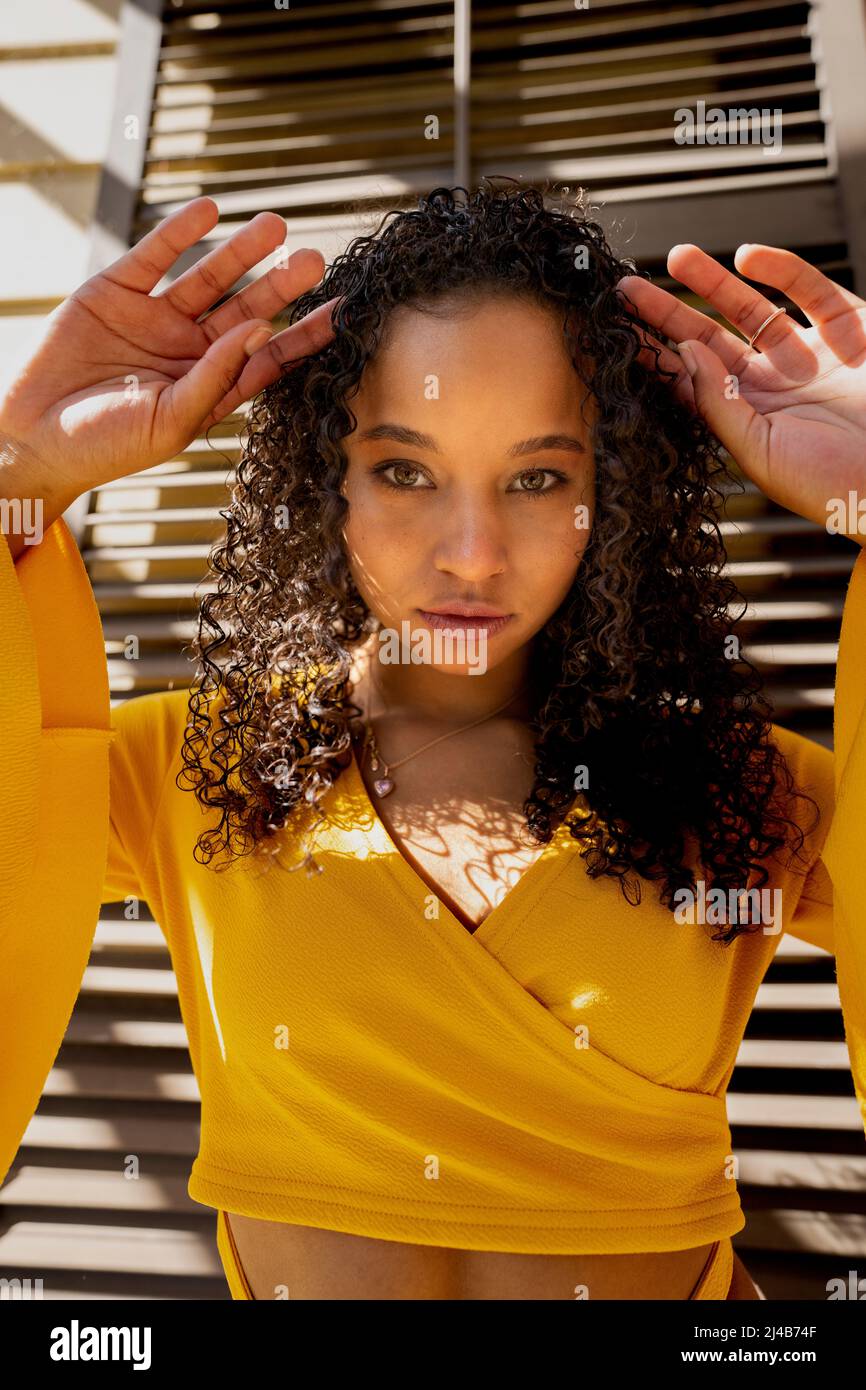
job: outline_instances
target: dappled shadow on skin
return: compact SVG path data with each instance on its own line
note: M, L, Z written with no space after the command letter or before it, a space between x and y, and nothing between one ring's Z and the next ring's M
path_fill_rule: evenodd
M422 797L413 795L411 786L400 786L400 800L393 794L379 799L365 784L354 764L343 776L354 777L361 812L370 825L378 821L394 853L403 858L437 898L473 933L495 908L499 907L547 848L530 835L522 809L512 800L492 795L477 800L470 794L427 792Z
M303 871L305 848L312 853L311 874L324 867L328 856L350 857L371 864L375 859L398 864L398 874L413 877L415 890L424 888L472 934L503 904L544 855L556 853L551 843L578 798L551 820L553 832L547 842L535 838L527 824L524 806L533 786L534 759L524 749L513 750L513 762L501 744L497 749L477 749L443 775L442 766L436 771L440 787L431 787L425 770L407 775L401 767L394 790L383 798L374 791L376 775L367 763L362 772L360 747L346 753L332 784L320 801L322 820L313 828L310 819L286 827L272 860L286 871ZM499 786L491 792L489 768L497 761Z

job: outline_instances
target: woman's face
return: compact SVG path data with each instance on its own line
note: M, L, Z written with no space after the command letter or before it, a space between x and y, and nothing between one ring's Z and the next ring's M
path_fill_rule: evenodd
M434 315L405 307L393 311L385 337L350 402L358 427L343 441L349 463L342 490L350 505L344 535L350 567L359 592L385 629L433 635L437 624L424 614L462 600L510 617L485 631L487 670L516 654L541 629L569 591L589 537L594 501L594 463L589 437L591 399L580 413L585 390L570 363L557 313L516 297L491 297L479 302L436 303ZM455 675L469 670L469 663L456 661L432 662Z

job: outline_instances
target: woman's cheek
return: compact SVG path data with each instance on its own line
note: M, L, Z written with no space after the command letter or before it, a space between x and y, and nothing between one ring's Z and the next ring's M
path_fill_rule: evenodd
M587 545L592 524L592 509L586 506L569 504L557 508L554 516L539 517L530 528L522 526L524 542L531 535L533 562L541 565L543 571L550 568L553 557L565 568L572 567L578 562Z
M567 593L581 565L584 551L588 545L592 522L592 511L586 508L578 509L569 507L558 519L552 534L548 532L542 552L539 558L540 571L548 576L549 588L557 605Z
M392 521L385 525L365 524L359 520L357 524L346 528L348 562L355 585L374 615L385 625L396 625L404 614L401 605L412 561L416 567L419 557L404 533L397 530Z

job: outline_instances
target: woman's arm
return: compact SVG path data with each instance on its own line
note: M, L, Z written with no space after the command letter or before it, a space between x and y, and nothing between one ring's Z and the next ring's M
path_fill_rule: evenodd
M200 314L285 235L283 219L264 213L158 295L149 293L180 253L214 225L216 209L210 199L199 199L173 215L107 271L85 283L51 316L41 345L0 403L0 725L4 741L0 785L0 1181L12 1162L62 1041L86 967L101 902L147 895L142 877L168 754L161 696L144 696L112 712L101 621L86 570L62 513L82 491L173 457L206 427L277 376L284 362L322 345L334 331L321 310L258 349L248 341L257 324L269 338L267 318L319 277L323 261L317 252L300 252L198 322Z
M28 548L14 564L4 537L0 537L0 608L4 637L0 647L0 725L3 731L3 756L0 760L0 1050L4 1059L0 1087L0 1179L5 1175L38 1102L48 1073L62 1041L87 962L99 911L107 839L110 724L108 679L101 625L86 572L68 527L58 519L37 546Z
M0 536L0 604L7 640L0 644L0 717L6 740L0 770L0 1052L4 1058L0 1086L0 1178L7 1173L64 1036L90 952L101 903L130 900L147 901L158 921L165 921L157 878L149 872L153 828L181 737L188 695L185 691L144 694L111 708L101 622L87 574L69 530L60 518L38 546L14 565Z
M0 433L0 504L4 509L0 522L0 534L4 535L13 561L17 561L30 546L38 544L41 537L74 499L70 497L65 500L52 484L51 476L40 468L39 462L24 443ZM38 513L33 505L38 498Z
M817 945L834 955L845 1033L855 1091L866 1131L866 912L866 550L861 550L850 578L843 615L835 686L833 775L834 802L819 855L809 873L788 930L794 936Z
M750 345L720 323L638 276L624 277L619 286L646 323L687 350L679 356L642 328L645 343L661 347L661 366L677 373L671 387L683 404L698 411L750 478L773 500L860 545L845 600L835 687L833 768L834 802L831 823L790 929L833 950L854 1085L866 1130L866 551L866 303L787 249L747 243L737 250L736 263L749 275L784 292L813 325L802 329L786 313L775 317ZM670 272L709 302L743 334L754 335L774 309L773 303L694 245L680 245L669 254ZM645 345L640 360L654 370L655 357Z
M845 600L837 668L834 711L834 759L835 809L821 855L821 863L833 886L833 947L849 1057L863 1124L866 1131L866 550L860 550Z

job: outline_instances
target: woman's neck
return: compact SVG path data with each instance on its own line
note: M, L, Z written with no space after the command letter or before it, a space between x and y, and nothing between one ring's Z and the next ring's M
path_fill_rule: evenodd
M352 668L353 700L363 708L366 717L396 716L436 725L457 727L489 714L504 704L503 717L528 720L531 711L529 651L524 647L481 675L449 674L430 665L402 663L384 663L379 660L379 645L375 635L356 651Z

